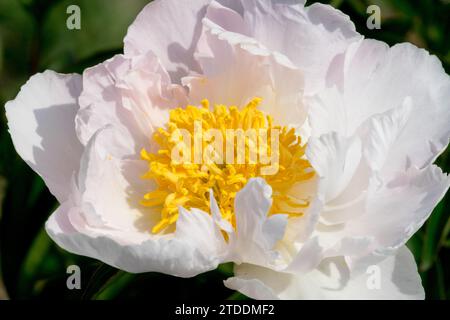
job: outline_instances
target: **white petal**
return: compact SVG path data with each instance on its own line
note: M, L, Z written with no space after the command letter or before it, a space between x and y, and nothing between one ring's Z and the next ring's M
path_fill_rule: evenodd
M198 209L192 209L188 211L183 208L180 208L179 215L176 225L175 237L180 241L191 246L197 250L198 260L204 259L206 264L211 262L207 261L213 257L218 261L220 254L224 256L226 252L226 243L223 236L210 215Z
M409 104L411 109L410 115L395 138L390 150L389 159L391 170L403 170L411 164L421 168L431 163L449 142L450 130L448 124L450 120L450 78L446 74L439 60L434 56L430 56L426 51L409 44L394 45L391 49L384 43L373 40L363 40L350 45L344 56L337 60L332 67L340 76L328 79L329 87L308 102L310 113L309 118L313 135L317 136L334 130L344 136L352 136L356 131L367 129L368 122L372 117Z
M61 247L73 253L98 259L117 268L130 272L160 272L182 277L190 277L216 268L221 263L226 252L225 242L219 229L209 215L198 210L187 211L181 208L175 233L153 235L150 231L159 218L161 213L148 211L137 203L142 194L141 188L145 188L139 178L140 174L139 169L145 169L136 161L122 160L105 155L102 144L98 145L95 141L113 129L107 128L96 134L88 145L82 161L81 171L77 183L73 185L71 197L50 217L46 224L46 229L51 238Z
M324 257L324 252L322 247L319 242L319 237L312 237L305 242L298 251L292 258L292 259L286 267L277 269L281 271L294 273L303 272L307 272L317 267L317 266Z
M395 250L404 244L423 224L429 216L434 208L444 195L450 184L450 178L446 175L436 166L430 166L421 170L412 167L406 172L393 177L385 181L375 178L371 179L363 214L356 216L342 224L334 226L319 226L313 234L320 237L322 245L337 254L342 254L358 256L372 251L387 252ZM342 241L362 241L359 246L366 242L370 245L365 249L361 246L356 252L341 252L337 250L342 247Z
M448 189L450 184L450 177L442 172L440 168L434 165L432 165L424 169L419 170L415 168L410 169L405 173L394 177L383 182L382 186L378 188L371 187L369 191L366 214L349 222L348 227L353 233L357 233L363 235L372 235L376 237L378 244L382 248L397 248L405 243L423 224L428 218L434 208L443 197Z
M269 286L265 285L263 282L258 279L247 279L243 277L231 277L224 281L224 285L229 289L238 291L246 296L254 299L265 300L275 300L279 299Z
M372 118L368 130L368 139L364 152L366 158L371 168L379 172L382 171L383 175L388 176L394 174L395 170L404 169L399 167L398 161L405 162L401 159L409 156L406 154L400 155L398 151L400 144L398 140L410 117L412 108L411 103L413 102L408 97L401 106L382 114Z
M294 195L299 195L311 199L310 204L305 210L303 216L299 217L290 217L289 222L286 229L286 233L284 238L287 242L298 241L304 243L309 239L319 220L323 207L323 196L318 194L318 184L320 179L315 174L315 176L294 186L290 192Z
M235 266L235 277L225 280L225 285L231 289L238 290L252 298L259 299L265 299L275 297L282 299L367 299L371 300L386 299L424 299L424 293L421 282L413 256L406 247L401 247L396 255L389 256L374 266L368 265L361 265L357 267L365 269L364 273L353 274L348 268L343 258L336 258L324 260L318 269L308 273L295 275L277 272L267 269L250 265ZM374 277L380 276L379 286Z
M223 219L218 205L213 193L213 191L211 188L210 193L210 208L212 216L215 222L220 228L222 230L229 234L234 232L234 230L232 226L227 220Z
M287 58L280 54L271 52L262 46L256 41L240 34L227 31L211 21L206 17L203 21L204 29L199 41L196 56L202 70L202 75L183 78L183 84L187 85L190 89L189 99L192 104L197 104L206 97L213 104L244 106L254 97L259 97L263 99L260 109L273 116L278 123L285 124L302 124L307 112L302 108L303 75Z
M138 154L143 147L149 148L148 142L156 128L164 125L168 119L168 109L185 104L183 97L184 93L180 87L171 85L169 77L156 58L152 53L130 58L119 55L85 71L83 75L84 89L80 97L80 111L76 117L77 133L81 140L85 145L95 132L106 125L111 124L122 130L123 134L129 136L130 142L127 153L124 149L124 154Z
M348 16L328 5L315 3L305 8L304 1L282 1L248 0L242 1L243 9L242 15L250 35L272 51L279 52L287 57L300 69L305 73L305 91L307 95L312 94L325 85L325 80L329 64L337 54L342 53L352 41L356 41L360 37Z
M250 179L242 190L236 195L235 202L236 228L236 233L231 235L231 242L232 261L255 263L263 265L273 264L278 257L277 253L274 249L275 243L283 238L287 222L287 216L279 214L270 216L268 214L272 201L271 197L272 191L270 186L261 178Z
M228 31L241 34L246 36L250 35L250 31L244 20L242 16L242 11L243 9L241 1L230 0L232 1L212 1L208 7L205 16L205 18L209 19L222 28ZM232 8L234 3L234 8Z
M188 1L166 0L158 0L150 3L142 10L128 30L128 32L124 40L124 49L125 55L130 56L144 54L150 51L154 52L161 60L163 65L168 71L173 81L177 83L181 77L185 75L191 70L198 71L198 65L193 57L195 47L201 28L201 20L206 12L206 7L212 0L194 0Z
M152 237L128 232L95 230L74 231L68 219L69 214L78 214L79 208L69 203L65 203L50 217L46 224L46 229L50 237L60 246L69 252L94 258L120 269L133 273L150 272L159 272L181 277L191 277L204 272L215 269L220 262L220 251L212 256L210 251L203 252L205 246L195 247L190 243L186 243L184 238L154 236ZM204 239L208 243L212 239Z
M362 210L344 223L329 226L321 224L317 225L312 235L319 237L321 246L325 248L325 256L345 255L350 256L354 259L371 252L389 252L396 249L405 244L408 239L420 228L429 216L436 205L442 199L450 184L450 178L434 165L423 169L411 168L407 171L384 180L377 176L371 178Z
M80 75L66 75L58 74L52 71L46 72L32 76L28 82L24 85L16 98L6 104L6 113L10 133L17 152L27 163L34 170L42 177L52 193L61 202L66 199L70 190L70 179L74 171L78 169L81 154L83 149L75 134L75 115L79 108L77 100L82 88Z
M145 193L151 191L152 185L140 178L148 169L145 161L122 159L114 155L114 150L121 150L127 147L127 143L123 141L123 135L115 128L110 126L98 131L89 142L81 159L81 163L76 182L80 198L82 205L82 210L81 214L89 225L98 227L135 232L151 230L152 225L159 216L156 212L152 212L139 204Z
M358 137L346 138L341 136L336 133L332 133L318 138L313 137L309 139L306 155L309 161L321 179L320 188L325 195L324 201L330 201L336 198L347 186L350 181L353 177L360 163L362 153L361 146L361 142Z

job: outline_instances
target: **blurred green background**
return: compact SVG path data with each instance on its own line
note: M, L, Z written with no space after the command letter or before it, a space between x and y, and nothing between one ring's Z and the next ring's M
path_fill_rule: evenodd
M122 272L94 260L70 254L57 247L48 237L43 228L44 221L58 205L39 177L29 169L16 153L7 130L6 119L2 108L0 118L0 298L23 299L106 299L117 298L172 299L219 298L240 299L244 297L225 288L221 282L231 274L231 265L221 265L218 270L190 279L183 279L152 273L133 275ZM62 73L74 72L81 73L85 68L96 64L122 51L122 40L129 25L149 0L0 0L0 107L16 96L20 88L32 74L49 68ZM390 0L382 1L346 0L319 1L329 3L349 15L356 25L358 31L368 37L382 40L390 44L408 41L426 49L439 57L448 74L450 70L450 0ZM450 198L448 194L434 211L431 217L408 243L416 258L428 299L450 299ZM82 290L67 290L66 285L66 267L72 264L80 265L82 272ZM76 3L81 9L81 30L70 30L66 29L67 7ZM381 30L368 30L366 26L367 15L366 8L372 4L377 4L381 9ZM437 162L446 172L450 171L450 152L446 151Z

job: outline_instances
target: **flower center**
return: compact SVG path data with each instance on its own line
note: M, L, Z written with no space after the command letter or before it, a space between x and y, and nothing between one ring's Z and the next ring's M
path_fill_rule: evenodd
M284 126L274 125L272 117L257 109L262 99L255 98L241 110L234 106L215 105L211 110L207 100L202 100L202 107L190 106L175 109L170 112L170 119L165 128L159 128L154 134L153 139L159 146L159 150L153 154L142 148L141 157L149 163L148 170L142 177L156 182L157 189L146 194L141 201L142 206L161 208L161 219L152 229L152 233L158 233L175 223L178 217L178 209L181 205L187 209L197 208L210 213L210 203L209 196L212 191L223 217L235 227L234 202L237 192L243 188L249 179L262 176L272 188L272 206L269 214L283 213L292 216L301 216L309 203L308 199L287 195L294 185L311 178L314 174L312 167L304 157L305 146L301 146L301 139L295 133L295 129Z

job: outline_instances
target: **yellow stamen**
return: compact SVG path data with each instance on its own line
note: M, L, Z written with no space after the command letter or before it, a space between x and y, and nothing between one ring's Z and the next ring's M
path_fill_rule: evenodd
M295 130L273 124L273 119L256 108L261 102L261 98L254 98L241 111L235 106L216 105L211 111L209 101L203 99L201 108L189 105L185 109L179 108L170 111L170 120L165 128L159 128L152 137L160 147L158 153L149 153L144 148L141 152L141 158L149 162L149 169L141 178L152 179L157 184L157 189L146 194L140 203L144 206L161 208L161 220L152 229L152 233L158 233L176 222L178 215L178 207L182 206L187 209L197 208L210 213L209 193L212 188L223 218L235 226L234 201L236 195L245 185L249 179L260 176L273 188L273 202L270 214L284 213L293 216L301 216L304 210L309 204L308 199L299 199L287 194L296 183L312 178L314 173L309 163L304 157L305 146L301 146L301 139L295 134ZM279 129L279 150L272 150L271 144L245 136L245 149L257 148L256 156L261 156L263 151L266 156L277 152L279 157L278 170L275 174L267 175L261 174L261 168L268 165L249 161L249 152L245 152L245 163L237 161L238 153L234 151L234 161L221 163L198 163L194 161L182 163L173 163L171 153L178 141L173 138L175 132L180 129L186 130L191 134L192 142L195 138L195 121L201 121L203 130L218 129L225 137L228 129L255 129L264 131L270 140L272 129ZM202 155L209 143L200 137ZM190 143L191 155L195 154L195 143ZM238 147L234 138L232 142L235 151Z

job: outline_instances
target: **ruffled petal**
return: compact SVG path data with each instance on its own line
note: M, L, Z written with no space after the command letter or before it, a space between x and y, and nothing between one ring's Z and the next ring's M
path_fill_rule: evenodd
M203 22L203 31L199 40L196 56L202 71L201 75L193 75L183 78L182 82L190 88L189 99L192 104L197 105L206 97L212 104L220 104L240 106L245 106L254 96L264 99L259 109L273 116L277 123L301 125L306 117L306 112L303 107L302 101L303 89L303 75L286 57L279 53L273 53L255 40L238 33L227 31L207 18Z
M319 191L324 193L324 201L327 202L336 198L346 188L353 177L360 163L362 152L361 140L357 137L347 138L343 137L336 133L332 133L316 138L313 137L309 139L306 154L309 161L321 179Z
M122 55L118 55L96 66L86 70L83 75L84 89L80 97L80 110L76 117L77 133L81 140L85 145L96 131L107 125L113 125L122 130L123 134L129 136L130 142L129 148L125 155L133 154L137 155L144 146L149 148L148 143L155 128L162 126L167 122L170 108L179 107L186 104L185 92L182 88L171 84L169 77L153 53L128 58Z
M50 71L34 75L21 89L15 100L8 102L5 107L9 130L16 150L29 166L43 178L51 193L60 201L67 199L70 189L69 181L74 171L78 169L81 155L83 148L75 133L75 116L79 108L77 101L82 88L80 75L63 75Z
M191 71L199 71L198 63L194 59L194 52L201 28L201 21L211 0L194 0L188 1L166 0L156 0L147 5L140 13L130 27L124 40L124 51L126 56L133 56L147 53L151 51L155 53L161 60L163 65L168 71L174 83L179 83L180 79Z
M214 10L212 14L207 14L208 18L226 30L248 36L256 40L271 51L280 53L285 56L298 68L304 73L305 81L305 94L309 95L315 93L324 86L327 73L330 64L337 55L345 51L349 44L361 38L348 16L328 5L315 3L307 7L304 6L304 1L261 0L237 1L243 8L234 8L241 16L240 18L233 10L221 9L218 15L218 9ZM230 21L234 22L231 27Z
M450 185L450 178L439 167L432 165L424 169L410 168L405 172L384 180L377 176L371 177L363 208L360 213L344 223L328 226L319 224L312 234L321 238L321 245L328 251L327 256L345 255L355 259L371 252L389 252L402 246L423 224L428 218L434 208L444 196ZM345 243L352 244L351 250L345 248L350 248Z
M261 178L250 179L242 190L236 195L235 202L236 228L236 232L229 233L230 242L229 247L229 259L236 262L243 262L254 263L262 265L274 265L279 253L275 249L276 243L283 238L287 222L287 215L278 214L270 216L268 214L272 201L271 197L272 193L271 187Z
M433 162L447 145L450 137L450 130L448 124L450 120L450 79L446 74L439 60L425 51L410 44L400 44L389 48L386 44L373 40L363 40L356 43L351 44L345 54L335 61L332 67L335 71L333 77L328 77L329 87L307 102L310 110L309 119L314 137L333 131L345 136L353 136L355 132L367 130L368 125L373 127L372 118L382 114L396 118L383 122L404 121L397 124L402 130L391 128L398 132L385 132L381 124L374 128L379 132L369 133L374 141L373 135L379 135L374 139L388 139L383 134L393 135L389 144L389 159L389 172L402 171L412 165L421 168ZM392 113L394 109L402 109L404 120Z
M226 280L225 284L228 288L236 290L254 299L331 299L335 300L352 299L358 300L363 299L375 300L382 299L424 299L424 292L413 256L406 247L401 247L395 255L386 257L374 264L375 259L368 259L360 262L359 268L365 272L352 272L348 267L343 258L332 258L324 260L316 270L305 274L293 274L281 273L255 266L246 264L235 267L235 277Z
M96 142L112 128L106 128L95 134L87 147L83 158L79 176L73 183L71 197L61 205L46 223L46 229L49 235L59 246L73 253L95 258L120 269L134 273L155 271L182 277L190 277L216 268L222 261L225 251L225 240L210 215L198 210L187 211L181 208L174 233L153 235L150 230L159 217L159 212L147 212L135 202L135 194L141 192L138 173L139 163L117 159L104 154L103 145Z
M450 185L450 177L434 164L423 169L411 168L406 172L382 181L378 184L374 182L369 189L366 213L348 223L346 227L350 234L356 234L366 236L371 235L376 238L376 245L378 250L395 249L405 244L408 239L422 226L432 212L434 208L444 196Z

